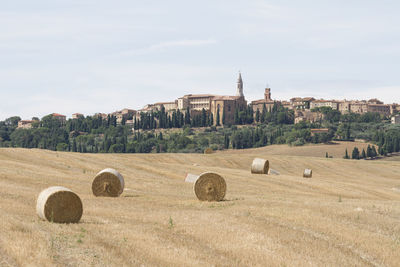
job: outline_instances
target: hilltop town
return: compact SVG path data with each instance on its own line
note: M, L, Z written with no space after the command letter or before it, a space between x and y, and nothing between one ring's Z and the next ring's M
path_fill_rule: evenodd
M231 125L235 124L235 114L246 109L249 106L253 112L255 118L257 113L264 110L271 111L274 106L280 106L294 112L294 123L298 123L302 121L311 122L320 121L324 115L317 110L324 107L339 111L342 114L354 113L357 114L364 114L369 112L378 113L386 117L392 116L392 123L399 124L400 120L400 104L385 104L381 101L377 99L363 100L335 100L317 99L313 97L293 97L289 101L283 100L274 100L271 95L271 88L265 88L263 99L255 100L248 103L245 98L243 88L244 88L241 74L240 72L237 82L236 95L232 96L217 95L211 94L188 94L170 102L159 102L145 105L142 109L136 110L126 108L109 114L103 113L96 113L93 117L102 117L102 119L106 119L111 116L115 116L118 124L134 125L135 121L141 121L141 114L147 114L163 110L168 115L178 111L183 115L189 112L191 117L200 116L202 112L206 112L207 116L211 116L214 125ZM31 128L38 118L30 120L20 120L18 123L18 128ZM52 116L64 123L67 118L64 114L53 113ZM73 113L72 119L84 118L84 114L78 113Z

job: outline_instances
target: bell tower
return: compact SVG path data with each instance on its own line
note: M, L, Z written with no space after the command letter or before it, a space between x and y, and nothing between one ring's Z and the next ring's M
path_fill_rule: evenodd
M271 89L267 87L265 90L265 95L264 93L265 101L269 102L267 101L271 101Z
M243 83L240 71L239 74L239 75L237 83L237 91L236 96L244 97L243 90Z

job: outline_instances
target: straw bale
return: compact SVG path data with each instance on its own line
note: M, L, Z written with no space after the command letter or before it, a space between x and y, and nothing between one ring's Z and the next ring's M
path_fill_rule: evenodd
M210 172L205 172L199 176L194 185L194 190L195 194L199 200L204 201L222 201L226 193L226 183L223 177L218 174Z
M207 148L204 150L204 154L210 154L214 153L213 149L211 148Z
M303 175L304 178L311 178L312 176L312 170L310 169L305 169Z
M99 172L95 177L92 184L92 191L95 196L116 197L120 196L124 189L124 179L122 175L114 169L108 168Z
M256 158L255 158L252 163L251 169L251 173L256 174L268 174L269 168L269 161L264 159Z
M37 214L41 219L57 223L78 223L82 216L83 212L83 206L81 200L78 195L73 192L69 189L64 187L58 186L54 186L46 189L41 192L38 197L37 201L36 210Z
M195 183L199 177L199 175L195 175L195 174L188 173L185 178L185 182L191 183Z

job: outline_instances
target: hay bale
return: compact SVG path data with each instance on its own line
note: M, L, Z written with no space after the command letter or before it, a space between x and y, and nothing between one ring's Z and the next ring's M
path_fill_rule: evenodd
M226 183L223 177L218 174L210 172L205 172L199 176L194 185L194 190L195 194L200 201L222 201L226 193Z
M121 174L117 171L111 168L107 168L99 172L95 177L92 183L92 191L95 196L116 197L120 196L124 189L124 179Z
M311 178L312 176L312 170L310 169L305 169L303 175L304 178Z
M185 182L191 183L195 183L199 177L198 175L188 173L185 178Z
M255 158L252 163L251 169L251 173L256 174L268 174L269 168L269 161L264 159L256 158Z
M69 189L64 187L58 186L54 186L46 189L41 192L37 200L36 210L39 217L44 220L57 223L78 223L82 216L83 210L83 206L81 200L78 195L73 192Z
M211 154L215 151L211 148L207 148L204 150L204 154Z

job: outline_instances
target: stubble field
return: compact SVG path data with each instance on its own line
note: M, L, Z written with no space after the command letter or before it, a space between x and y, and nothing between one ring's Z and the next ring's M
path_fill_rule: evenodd
M366 144L341 143L334 145L317 145L300 147L272 146L265 148L222 152L209 155L191 154L83 154L21 149L0 149L0 266L30 265L35 266L187 266L353 266L399 266L400 258L400 161L372 160L355 161L341 159L347 146L350 155L353 146L361 148ZM36 199L41 190L54 185L61 185L76 191L83 201L84 213L79 224L57 224L41 221L35 213ZM222 175L227 183L227 193L224 202L198 202L193 192L193 184L183 182L186 173L200 174L205 171L213 171ZM125 178L125 192L118 198L95 198L91 192L91 182L97 172L108 167L117 169ZM275 175L252 175L249 170L254 157L268 158ZM305 168L313 169L313 179L302 179L302 173ZM325 158L326 151L335 158Z

